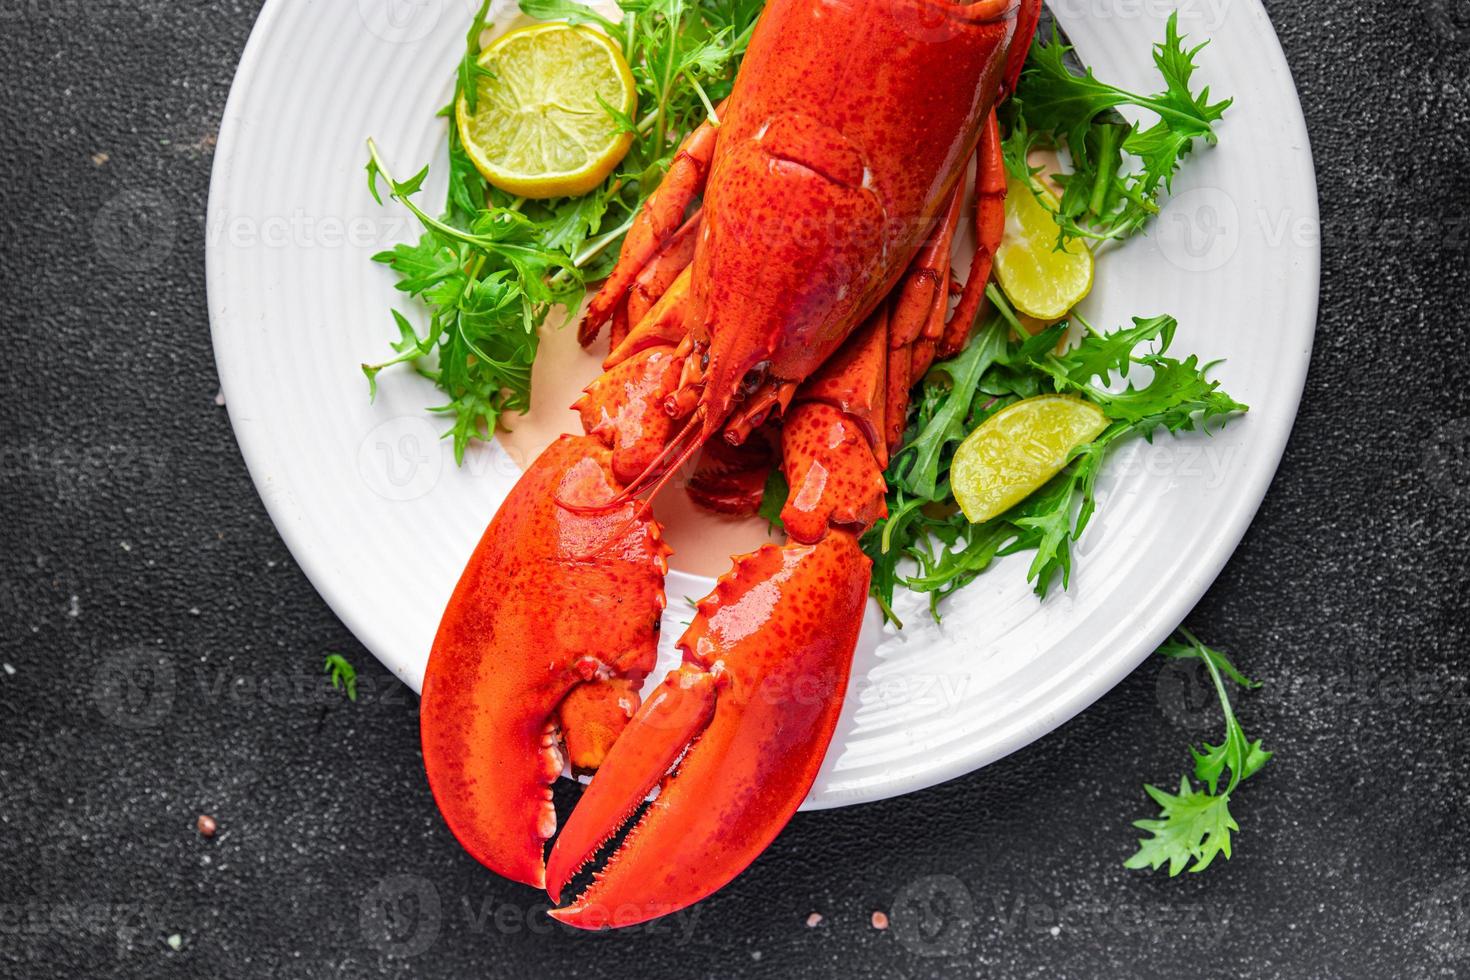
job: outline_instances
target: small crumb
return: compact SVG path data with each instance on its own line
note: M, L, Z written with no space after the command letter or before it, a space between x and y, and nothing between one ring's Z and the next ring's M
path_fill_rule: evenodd
M188 611L190 615L195 616L200 616L201 612L198 607L191 607Z
M67 616L73 619L78 618L80 613L79 602L79 596L75 595L71 595L68 601Z
M224 407L226 403L224 394L221 388L214 397L214 404L219 407Z
M175 933L167 937L166 943L172 950L179 951L183 945L183 940L180 934Z
M217 829L217 824L215 820L212 816L205 814L200 814L196 821L196 826L198 831L203 837L208 838L213 837Z
M1052 936L1055 937L1059 936L1062 928L1058 925L1053 925L1049 931Z
M883 911L874 911L871 916L871 922L872 928L882 931L887 929L889 925L889 918Z
M806 919L806 926L809 928L815 928L821 924L824 918L820 913L812 912Z
M16 674L16 670L10 663L4 663L3 666L4 673L8 676L13 676Z
M110 155L105 152L97 152L92 155L91 159L95 166L100 167L106 164L110 159Z
M763 954L757 950L751 952L751 957L753 961L759 962Z
M121 549L126 552L132 552L132 545L126 541L121 541L120 544Z

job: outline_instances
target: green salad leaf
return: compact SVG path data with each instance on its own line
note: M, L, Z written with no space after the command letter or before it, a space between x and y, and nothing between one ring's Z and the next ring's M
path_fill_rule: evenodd
M936 619L940 601L984 572L997 557L1024 552L1034 553L1027 575L1042 598L1058 578L1066 588L1071 571L1071 546L1087 527L1096 509L1095 486L1110 449L1131 438L1151 439L1158 431L1180 433L1247 410L1208 377L1210 366L1192 355L1182 359L1170 355L1178 321L1168 316L1135 319L1132 326L1099 334L1078 317L1086 333L1074 347L1057 352L1071 327L1066 320L1032 336L1023 330L1000 290L987 290L994 312L967 349L949 361L937 364L922 383L911 410L908 437L888 467L889 515L864 538L864 548L874 563L873 592L893 620L891 605L898 586L927 594ZM985 524L971 525L957 509L945 475L959 442L989 417L1017 401L1041 394L1073 394L1098 404L1110 424L1093 442L1078 448L1064 471L1011 511ZM917 565L917 573L903 571L905 558Z
M456 74L454 97L439 114L447 119L448 186L444 208L438 218L414 201L428 177L427 168L402 181L394 180L379 148L369 143L368 189L381 205L384 183L391 198L414 213L423 229L418 242L397 245L374 256L398 275L397 288L414 299L427 325L418 329L403 311L391 311L398 338L390 342L394 357L362 367L372 396L384 369L406 363L435 383L449 400L432 410L446 417L458 462L473 441L489 438L505 413L529 409L532 366L538 348L539 330L554 307L577 308L587 284L607 275L635 214L668 169L679 142L697 126L714 117L716 104L727 95L762 4L761 0L622 0L620 21L571 0L524 0L520 8L530 16L594 25L617 40L632 69L642 112L637 120L606 110L636 137L627 156L602 186L583 196L536 201L513 197L487 185L460 143L452 112L462 92L471 103L476 99L482 36L487 26L489 0L483 0L471 23Z
M1037 38L1014 97L1005 105L1006 136L1003 149L1009 174L1030 186L1040 202L1054 213L1059 229L1059 243L1078 238L1100 241L1124 239L1138 232L1159 210L1159 199L1198 140L1214 145L1218 138L1213 128L1234 100L1211 101L1209 87L1193 90L1196 59L1207 44L1186 47L1175 11L1167 23L1165 40L1153 48L1153 61L1164 88L1155 94L1139 95L1097 79L1090 68L1073 71L1074 49L1061 41L1055 30L1049 40ZM1064 191L1058 206L1042 190L1029 156L1035 149L1066 150L1071 170L1054 178ZM1143 110L1157 118L1151 126L1128 122L1116 111L1120 106Z
M340 653L333 652L325 655L323 669L327 675L333 688L344 692L350 701L357 702L357 672L351 663Z
M1242 675L1224 654L1208 647L1185 628L1159 651L1163 656L1177 660L1197 659L1206 665L1219 699L1227 731L1220 745L1205 743L1201 749L1190 748L1194 762L1194 779L1203 785L1197 788L1187 776L1181 776L1179 792L1175 795L1148 784L1144 789L1160 808L1159 818L1135 821L1134 826L1150 834L1139 841L1139 850L1125 861L1125 868L1157 870L1167 864L1172 878L1187 868L1194 873L1205 870L1218 857L1231 858L1232 834L1240 829L1228 806L1239 783L1258 773L1272 756L1258 740L1249 740L1236 718L1225 685L1226 678L1246 689L1261 686Z

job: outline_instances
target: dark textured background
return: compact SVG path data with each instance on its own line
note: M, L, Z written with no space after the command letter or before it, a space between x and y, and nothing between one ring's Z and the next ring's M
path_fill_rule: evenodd
M1199 877L1125 873L1133 819L1148 814L1140 783L1180 772L1186 741L1212 731L1195 678L1148 664L1062 731L982 772L909 798L798 818L746 875L663 932L589 936L549 931L534 892L487 874L458 848L438 819L421 773L414 703L349 635L294 566L250 484L217 393L203 286L203 223L214 133L257 4L134 0L0 0L0 201L4 351L0 678L0 973L6 976L659 975L834 975L1470 977L1470 696L1465 685L1470 429L1462 321L1467 281L1470 3L1268 2L1300 86L1317 158L1326 237L1321 322L1301 416L1275 485L1242 548L1189 621L1267 684L1238 708L1280 757L1239 793L1237 857ZM98 257L126 228L138 188L167 197L172 246L123 272ZM358 704L323 693L318 667L326 649L342 649L364 674ZM219 836L206 842L192 828L201 811L218 818ZM888 932L870 927L872 910L893 914Z

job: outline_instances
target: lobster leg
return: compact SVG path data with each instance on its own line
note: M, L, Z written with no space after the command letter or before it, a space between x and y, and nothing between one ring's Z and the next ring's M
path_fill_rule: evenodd
M1006 176L997 117L993 111L982 129L976 153L976 192L977 200L975 222L977 237L976 249L960 300L947 325L938 352L940 358L951 357L964 348L985 301L985 290L991 275L995 251L1000 245L1005 226Z
M701 224L702 212L696 210L678 231L668 239L660 250L638 275L628 295L627 306L629 323L637 325L649 310L668 289L675 279L692 263L697 242L697 234Z
M730 516L749 516L755 514L760 505L769 475L777 460L767 433L773 431L771 426L756 430L738 447L723 439L710 440L704 447L699 463L686 491L696 504L709 511Z
M887 454L896 451L902 438L911 388L915 380L928 370L941 334L948 302L952 244L963 207L963 185L954 190L948 207L925 247L916 255L893 299L888 343L890 349L887 380L884 443Z
M738 875L776 836L809 792L838 719L867 599L871 565L857 544L862 532L885 513L885 484L871 434L881 431L888 319L877 315L796 397L783 421L781 454L792 491L782 515L790 542L738 558L711 595L697 604L697 617L678 643L685 662L659 685L613 747L555 843L547 867L547 890L558 902L567 883L631 817L655 785L660 791L592 884L571 906L551 912L563 922L586 928L631 925L691 905Z
M636 278L663 244L685 224L685 212L694 197L702 191L715 150L717 126L707 121L688 135L679 148L663 181L639 211L625 239L617 264L599 291L590 302L579 328L579 341L584 346L590 345L617 307L624 302Z

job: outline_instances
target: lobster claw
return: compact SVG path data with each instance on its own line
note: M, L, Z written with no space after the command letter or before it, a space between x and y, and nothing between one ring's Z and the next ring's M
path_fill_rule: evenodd
M852 533L835 528L816 544L769 545L740 558L699 606L696 618L679 642L685 662L661 683L611 750L554 845L548 864L548 892L556 902L569 881L630 818L656 784L660 792L592 883L571 905L551 912L558 920L583 928L630 925L676 911L707 896L735 877L769 845L809 793L838 720L866 603L871 566Z
M561 507L558 501L589 505L609 499L623 489L613 474L612 452L593 436L564 436L536 460L512 491L484 535L453 594L432 647L422 691L420 729L425 766L434 797L453 833L474 857L503 876L539 887L544 884L544 844L557 825L549 787L564 770L556 736L559 715L594 710L567 698L571 692L604 684L634 689L655 663L668 551L657 526L638 503L600 511Z

